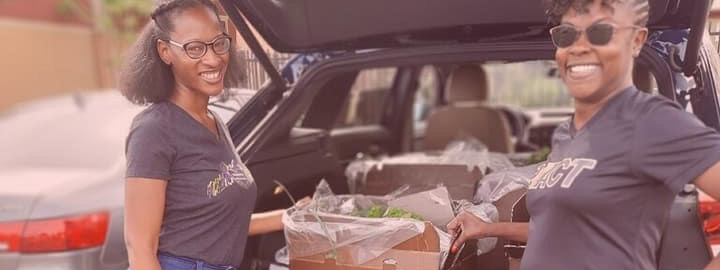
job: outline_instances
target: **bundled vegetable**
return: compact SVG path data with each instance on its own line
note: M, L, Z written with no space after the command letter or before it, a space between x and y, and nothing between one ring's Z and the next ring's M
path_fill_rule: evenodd
M359 212L355 212L351 215L355 216L373 218L408 218L417 220L424 221L423 217L414 213L400 208L394 207L387 207L380 205L374 205L365 211Z

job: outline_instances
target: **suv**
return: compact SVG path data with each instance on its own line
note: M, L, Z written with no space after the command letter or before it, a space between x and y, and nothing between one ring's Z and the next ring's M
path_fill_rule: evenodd
M462 92L459 99L451 98L457 76L475 80L477 76L458 75L458 70L474 74L497 67L516 66L513 72L533 71L537 76L508 76L501 82L515 82L503 89L529 95L543 91L563 90L553 72L554 47L550 41L547 23L541 1L517 0L452 0L440 1L418 0L370 1L303 0L219 0L226 12L268 73L270 80L229 122L229 128L240 155L258 180L257 212L289 206L291 201L273 194L274 180L282 182L296 197L312 194L315 186L321 179L326 179L337 193L346 193L350 190L344 173L346 166L358 156L394 155L431 149L444 142L442 129L433 127L433 115L455 102L484 97L476 93ZM705 24L711 0L650 0L650 39L638 58L636 82L641 89L662 95L681 104L709 126L720 130L720 108L718 101L720 59L707 38ZM490 106L484 117L503 120L486 121L491 128L478 128L493 142L490 151L506 153L513 160L521 160L542 146L549 146L550 135L557 124L573 112L569 108L521 111L507 107ZM700 269L710 260L712 253L698 213L698 192L689 185L673 206L663 241L660 269ZM272 65L250 28L248 21L276 51L291 53L332 53L332 56L302 70L302 75L290 83ZM244 268L262 269L269 266L277 249L285 245L282 233L251 237L246 250ZM476 269L508 269L511 265L500 246L475 265ZM441 123L464 122L467 114L457 113L445 115Z

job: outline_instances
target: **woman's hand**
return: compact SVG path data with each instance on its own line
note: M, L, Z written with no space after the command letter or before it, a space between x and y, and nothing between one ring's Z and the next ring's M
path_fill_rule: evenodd
M452 243L451 252L457 252L460 246L469 239L475 239L487 237L488 235L490 224L482 220L469 212L463 211L450 222L447 225L447 229L451 236L458 236L453 238L456 240Z

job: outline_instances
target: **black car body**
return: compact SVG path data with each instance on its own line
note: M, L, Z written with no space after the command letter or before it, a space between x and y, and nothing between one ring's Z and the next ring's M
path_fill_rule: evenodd
M422 67L433 66L441 79L437 89L442 96L442 83L450 67L464 63L552 61L555 49L549 38L549 26L540 1L518 0L459 0L437 1L419 0L371 1L303 0L220 0L223 7L272 79L230 122L229 127L240 154L258 180L257 212L287 206L289 201L273 194L274 179L284 183L295 196L310 195L318 181L325 178L338 193L349 192L343 169L358 155L398 154L421 150L412 113ZM637 66L652 73L657 93L692 109L693 113L707 125L716 129L720 128L720 108L718 100L720 62L706 35L705 25L709 4L709 0L651 0L650 21L651 41L642 50ZM711 257L710 247L703 233L698 212L697 192L690 186L677 200L668 223L659 269L701 269ZM392 68L394 72L383 103L377 107L376 121L353 126L338 125L338 119L345 115L352 88L362 70ZM307 68L298 80L290 83L271 65L248 25L248 21L278 52L321 53L336 52L333 56ZM272 260L276 249L283 245L282 233L252 238L248 245L244 267L263 268ZM524 141L536 146L548 145L554 123L525 128L530 133ZM476 269L508 269L508 263L501 250L487 263ZM515 144L515 150L520 152L535 148ZM560 112L560 116L567 116L569 112ZM442 106L442 100L432 106Z

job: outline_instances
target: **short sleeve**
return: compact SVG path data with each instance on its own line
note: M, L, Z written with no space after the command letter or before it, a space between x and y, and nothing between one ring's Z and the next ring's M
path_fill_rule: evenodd
M679 193L685 185L693 181L713 165L720 161L720 136L715 130L704 125L696 116L684 111L668 102L663 102L638 119L634 136L633 155L633 169L639 176L653 179L663 182L675 193Z
M167 134L160 125L154 125L147 122L135 121L126 140L126 154L127 164L126 177L138 177L155 179L170 180L171 176L171 166L174 152L169 143Z

